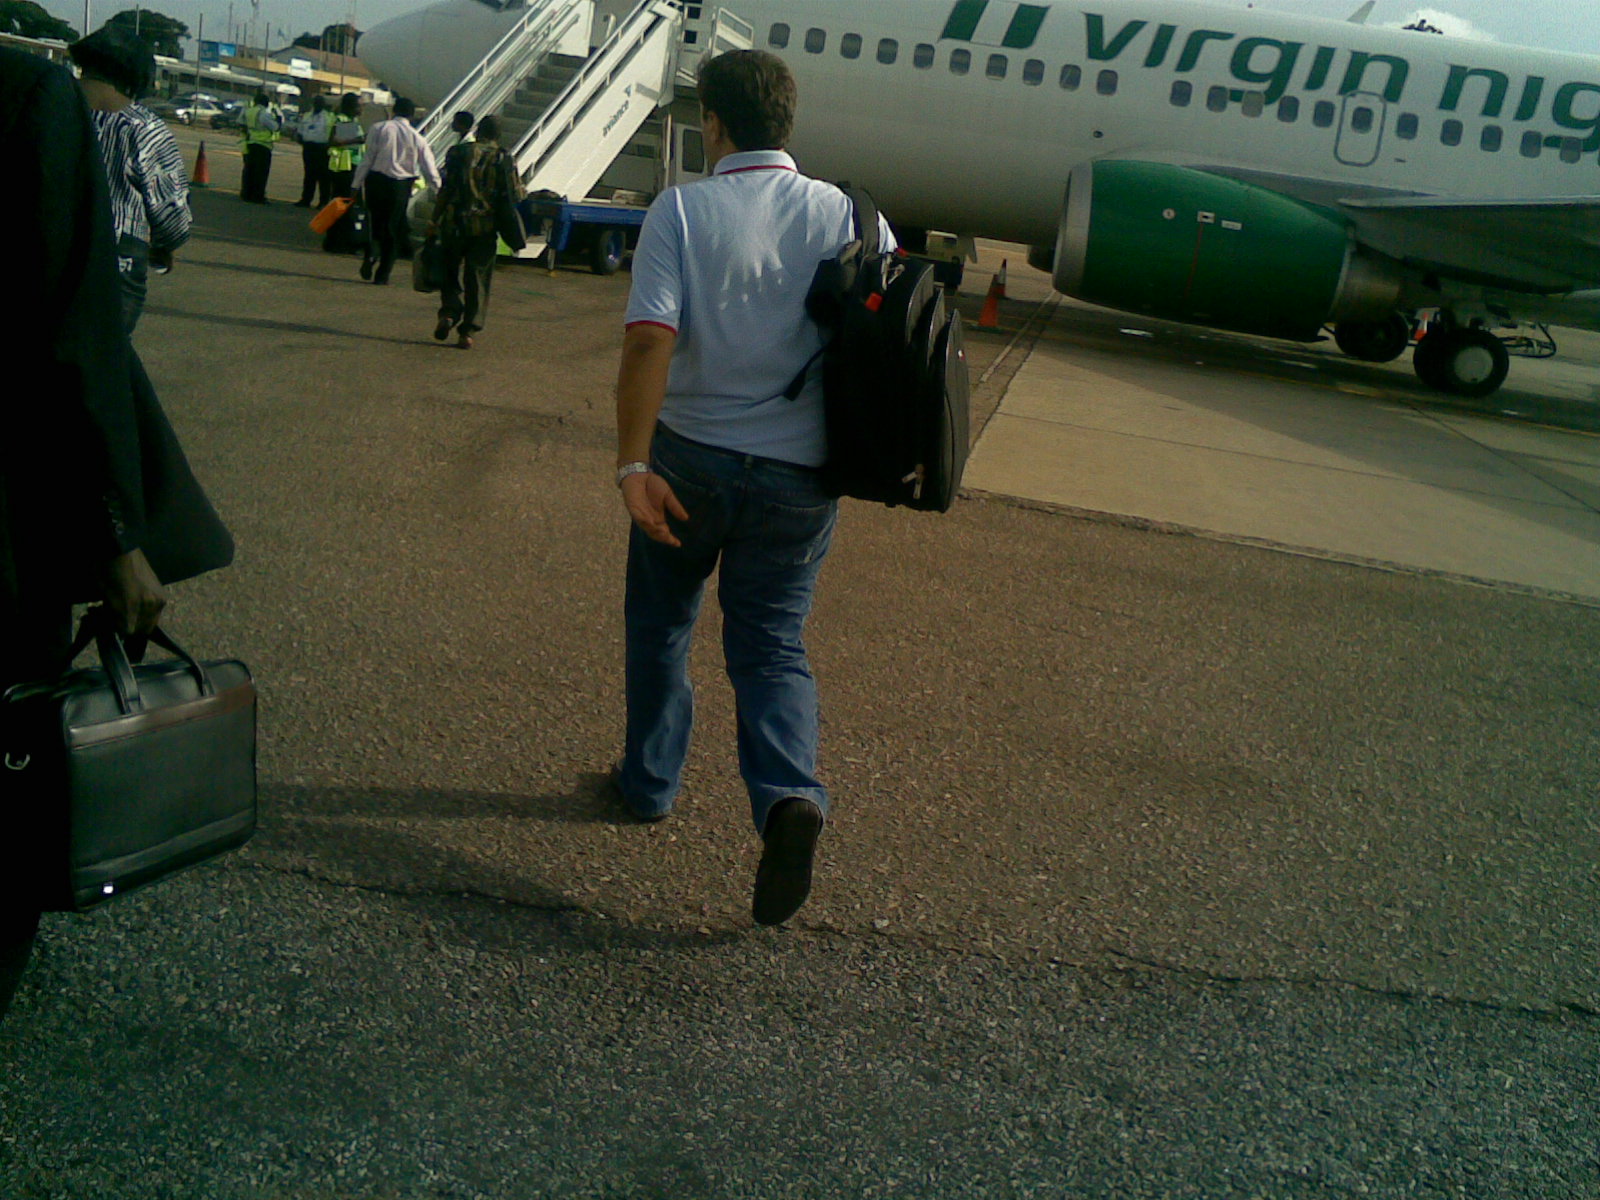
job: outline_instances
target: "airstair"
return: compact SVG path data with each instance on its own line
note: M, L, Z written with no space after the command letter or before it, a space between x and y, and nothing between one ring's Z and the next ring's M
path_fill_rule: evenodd
M671 121L663 116L683 88L692 89L700 56L752 45L751 26L725 10L671 0L642 0L619 22L596 22L594 0L533 0L521 18L446 98L434 107L419 127L439 157L451 142L450 119L459 110L500 116L503 144L510 148L526 189L583 201L624 154L653 159L651 192L685 177L672 152ZM535 242L523 254L538 254L544 247Z

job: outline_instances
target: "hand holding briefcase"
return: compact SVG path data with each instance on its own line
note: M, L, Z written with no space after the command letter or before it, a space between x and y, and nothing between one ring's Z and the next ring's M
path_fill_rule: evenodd
M0 698L0 799L8 819L12 870L31 878L28 891L44 910L83 911L117 895L242 845L254 831L256 811L255 691L248 667L235 660L199 662L162 631L153 631L149 640L176 658L134 666L106 610L92 608L81 623L72 658L94 640L102 666L68 671L58 679L15 685Z

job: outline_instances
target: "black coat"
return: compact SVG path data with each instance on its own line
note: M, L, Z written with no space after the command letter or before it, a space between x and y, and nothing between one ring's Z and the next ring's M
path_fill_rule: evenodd
M160 580L170 583L231 562L233 542L198 485L123 328L114 236L103 169L89 115L76 83L64 69L27 54L0 48L0 159L7 175L0 193L0 228L8 232L7 268L19 305L0 330L0 611L34 613L56 604L97 598L105 562L120 554L142 548Z

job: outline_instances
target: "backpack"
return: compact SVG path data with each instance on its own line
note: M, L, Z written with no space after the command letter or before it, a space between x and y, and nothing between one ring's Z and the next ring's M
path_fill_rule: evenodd
M807 313L824 329L823 382L828 457L822 481L829 493L928 511L947 512L959 488L968 453L969 385L960 314L946 309L931 263L881 251L877 208L867 192L844 185L842 189L852 202L856 239L817 267L806 301ZM804 369L785 394L797 398L807 373Z

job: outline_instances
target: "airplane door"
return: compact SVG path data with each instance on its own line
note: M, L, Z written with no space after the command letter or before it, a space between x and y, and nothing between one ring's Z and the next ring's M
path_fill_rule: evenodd
M1387 104L1383 96L1375 93L1352 93L1344 96L1339 130L1335 148L1335 156L1338 161L1347 165L1364 167L1372 165L1378 157L1386 122Z
M675 123L673 127L673 170L669 183L676 184L686 183L704 177L706 173L706 160L701 128L695 126Z

